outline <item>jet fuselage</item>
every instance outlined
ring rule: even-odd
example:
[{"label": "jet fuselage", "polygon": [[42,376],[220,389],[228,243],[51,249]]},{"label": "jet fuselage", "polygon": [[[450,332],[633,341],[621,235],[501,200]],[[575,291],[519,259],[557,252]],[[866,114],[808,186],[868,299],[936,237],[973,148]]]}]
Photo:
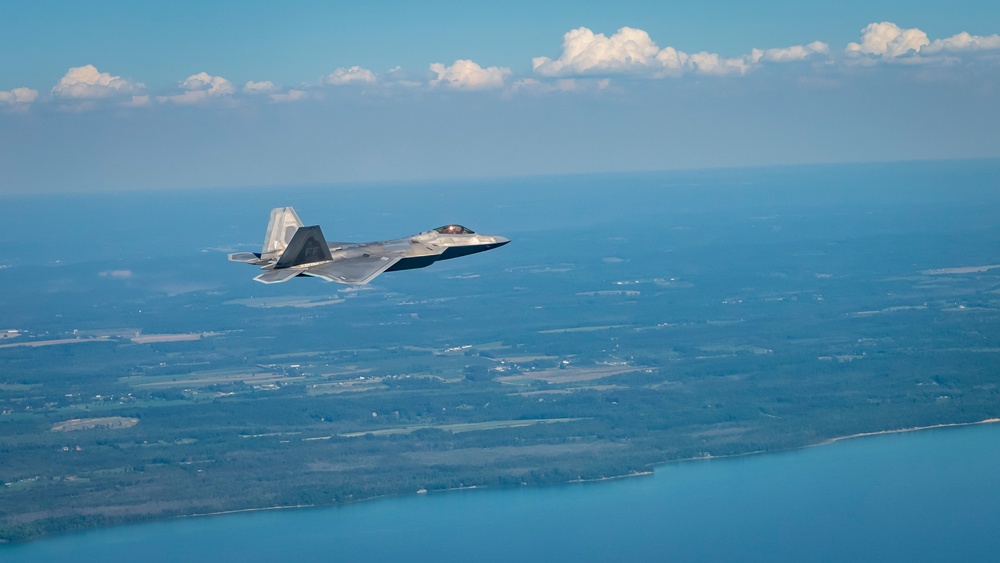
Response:
[{"label": "jet fuselage", "polygon": [[437,261],[465,256],[503,246],[510,241],[505,237],[479,234],[459,225],[449,225],[400,239],[357,243],[325,241],[319,226],[304,227],[292,208],[277,208],[272,211],[262,253],[238,253],[229,255],[230,260],[258,265],[266,271],[253,279],[265,283],[279,283],[298,276],[313,276],[340,283],[362,285],[384,272],[423,268]]}]

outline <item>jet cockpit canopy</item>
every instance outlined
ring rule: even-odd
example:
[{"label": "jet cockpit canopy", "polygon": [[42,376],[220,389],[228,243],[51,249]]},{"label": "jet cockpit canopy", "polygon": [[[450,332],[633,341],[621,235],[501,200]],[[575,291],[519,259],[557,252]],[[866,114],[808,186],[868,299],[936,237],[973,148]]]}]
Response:
[{"label": "jet cockpit canopy", "polygon": [[459,225],[449,225],[434,229],[437,233],[447,235],[468,235],[475,234],[473,230],[468,229],[463,226]]}]

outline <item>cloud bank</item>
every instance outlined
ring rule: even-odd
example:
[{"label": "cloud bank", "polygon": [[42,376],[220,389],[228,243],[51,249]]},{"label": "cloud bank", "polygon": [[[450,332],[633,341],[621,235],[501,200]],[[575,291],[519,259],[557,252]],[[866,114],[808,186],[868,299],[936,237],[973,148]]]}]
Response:
[{"label": "cloud bank", "polygon": [[286,90],[267,80],[249,80],[240,88],[224,77],[200,72],[177,82],[174,88],[158,95],[147,93],[145,84],[98,70],[93,64],[69,68],[47,95],[26,86],[0,91],[0,106],[14,113],[25,113],[33,106],[54,101],[65,108],[83,111],[101,107],[149,108],[158,105],[190,105],[221,101],[231,105],[262,99],[276,104],[324,98],[323,87],[362,86],[365,92],[390,91],[395,88],[465,91],[502,90],[505,94],[587,92],[609,89],[612,78],[635,77],[650,79],[679,78],[685,76],[743,76],[765,66],[807,62],[833,69],[896,63],[950,64],[963,60],[985,65],[1000,65],[1000,56],[980,56],[1000,50],[1000,34],[976,36],[964,31],[949,37],[932,39],[920,28],[905,28],[889,21],[871,23],[861,29],[859,39],[834,52],[824,41],[770,48],[753,48],[746,54],[730,58],[710,51],[688,53],[672,46],[660,47],[645,30],[624,26],[609,36],[581,26],[563,34],[561,52],[555,57],[539,56],[531,59],[531,73],[514,77],[509,67],[495,66],[484,67],[469,59],[456,59],[452,64],[432,63],[427,72],[406,72],[398,66],[380,75],[362,66],[339,67],[312,84]]},{"label": "cloud bank", "polygon": [[829,53],[828,45],[818,41],[808,44],[765,50],[755,49],[748,55],[732,58],[724,57],[716,53],[704,52],[689,54],[669,46],[661,49],[644,30],[624,26],[610,37],[595,33],[585,26],[566,33],[563,38],[562,53],[558,58],[536,57],[532,59],[532,68],[536,74],[545,77],[557,77],[599,75],[637,75],[659,78],[690,73],[712,75],[745,74],[754,65],[764,62],[781,62],[800,61],[816,55],[825,55]]}]

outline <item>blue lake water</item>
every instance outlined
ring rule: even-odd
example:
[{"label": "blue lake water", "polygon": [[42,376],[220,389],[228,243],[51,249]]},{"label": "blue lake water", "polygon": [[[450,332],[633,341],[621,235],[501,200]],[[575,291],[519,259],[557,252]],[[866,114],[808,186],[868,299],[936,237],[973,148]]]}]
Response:
[{"label": "blue lake water", "polygon": [[0,548],[0,560],[7,562],[63,560],[83,561],[274,560],[321,561],[337,560],[492,561],[533,560],[598,561],[629,560],[694,561],[998,561],[1000,552],[1000,423],[859,438],[821,447],[772,454],[671,464],[657,468],[656,475],[604,482],[501,490],[473,490],[386,499],[336,508],[273,511],[173,520],[89,531]]}]

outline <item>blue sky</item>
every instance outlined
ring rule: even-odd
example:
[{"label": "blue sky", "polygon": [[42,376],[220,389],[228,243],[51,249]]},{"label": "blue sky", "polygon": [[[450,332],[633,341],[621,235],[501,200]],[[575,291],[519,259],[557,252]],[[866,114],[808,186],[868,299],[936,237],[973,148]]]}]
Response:
[{"label": "blue sky", "polygon": [[999,157],[1000,148],[1000,6],[987,1],[921,2],[622,2],[212,2],[36,2],[0,4],[0,193],[345,183],[848,161]]}]

